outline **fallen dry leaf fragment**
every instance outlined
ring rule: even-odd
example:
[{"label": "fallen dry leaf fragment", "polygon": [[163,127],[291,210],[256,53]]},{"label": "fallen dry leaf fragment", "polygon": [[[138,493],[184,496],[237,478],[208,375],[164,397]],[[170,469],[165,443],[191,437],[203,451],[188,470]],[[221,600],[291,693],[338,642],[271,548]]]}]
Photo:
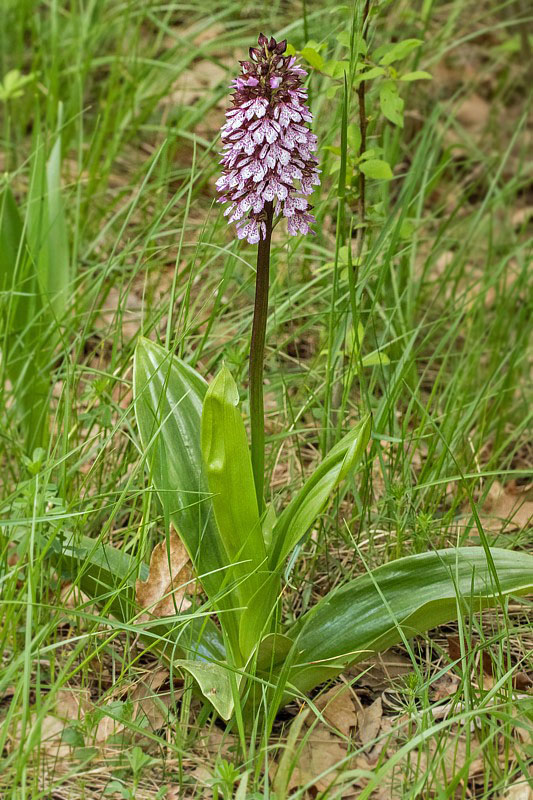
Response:
[{"label": "fallen dry leaf fragment", "polygon": [[483,526],[488,530],[502,532],[519,529],[523,529],[533,525],[533,493],[531,487],[520,488],[512,481],[504,486],[495,480],[489,491],[480,515]]},{"label": "fallen dry leaf fragment", "polygon": [[458,637],[451,635],[447,637],[448,653],[450,660],[455,661],[460,661],[462,657],[460,641]]},{"label": "fallen dry leaf fragment", "polygon": [[[68,581],[62,588],[60,594],[60,599],[64,608],[74,611],[79,610],[85,615],[98,615],[97,606],[91,602],[89,597],[77,586]],[[85,616],[77,615],[77,624],[81,627],[86,626],[89,620]]]},{"label": "fallen dry leaf fragment", "polygon": [[523,759],[529,759],[533,744],[533,736],[530,719],[526,717],[523,718],[516,705],[512,712],[512,716],[515,720],[513,730],[517,748],[521,754]]},{"label": "fallen dry leaf fragment", "polygon": [[90,598],[81,589],[70,582],[66,582],[63,586],[60,593],[60,599],[65,607],[71,609],[76,609],[82,606],[90,607]]},{"label": "fallen dry leaf fragment", "polygon": [[429,741],[429,750],[431,754],[431,761],[434,765],[437,761],[440,770],[444,772],[450,781],[468,764],[468,779],[471,780],[475,775],[482,774],[484,765],[484,761],[479,747],[471,743],[470,747],[467,747],[466,740],[463,736],[449,736],[443,748],[442,743],[435,739]]},{"label": "fallen dry leaf fragment", "polygon": [[437,680],[432,683],[432,691],[431,698],[434,704],[443,700],[454,696],[457,692],[460,682],[460,678],[456,675],[450,672],[444,674]]},{"label": "fallen dry leaf fragment", "polygon": [[202,758],[207,754],[209,761],[219,758],[231,758],[236,746],[236,739],[234,735],[215,727],[201,731],[197,739],[196,743],[202,751]]},{"label": "fallen dry leaf fragment", "polygon": [[89,700],[90,694],[88,689],[65,688],[58,691],[56,703],[56,712],[58,716],[68,720],[77,720],[83,717],[89,706]]},{"label": "fallen dry leaf fragment", "polygon": [[0,703],[4,703],[14,696],[17,688],[15,685],[7,685],[4,689],[0,696]]},{"label": "fallen dry leaf fragment", "polygon": [[43,719],[40,736],[40,744],[42,752],[48,755],[52,755],[56,758],[65,758],[70,752],[70,746],[62,742],[62,735],[66,725],[65,721],[49,714]]},{"label": "fallen dry leaf fragment", "polygon": [[331,733],[329,729],[321,722],[317,722],[308,708],[297,715],[293,720],[286,739],[278,754],[277,764],[271,766],[272,784],[277,796],[287,797],[296,789],[300,789],[305,786],[313,798],[317,792],[325,791],[335,785],[335,791],[332,796],[339,798],[352,795],[355,781],[351,778],[348,786],[343,785],[343,774],[356,767],[365,771],[368,767],[367,760],[363,757],[348,756],[348,742]]},{"label": "fallen dry leaf fragment", "polygon": [[413,664],[410,658],[399,652],[388,650],[370,659],[366,659],[345,671],[345,676],[356,679],[357,686],[366,686],[376,690],[382,690],[390,686],[393,681],[400,679],[413,672]]},{"label": "fallen dry leaf fragment", "polygon": [[[195,797],[204,800],[210,800],[213,796],[213,783],[214,779],[212,770],[206,764],[200,764],[188,773],[188,778],[194,780],[195,792]],[[183,797],[182,789],[179,794],[171,795],[169,796],[176,800]]]},{"label": "fallen dry leaf fragment", "polygon": [[378,735],[381,725],[383,713],[382,704],[382,698],[378,697],[371,705],[358,712],[359,736],[362,744],[365,746],[374,741]]},{"label": "fallen dry leaf fragment", "polygon": [[136,598],[139,606],[147,611],[140,619],[145,620],[150,616],[159,618],[173,615],[190,607],[191,603],[185,594],[191,591],[190,582],[193,576],[190,560],[187,552],[181,540],[175,531],[171,530],[168,540],[160,542],[154,549],[150,558],[149,575],[146,581],[137,580],[136,585]]},{"label": "fallen dry leaf fragment", "polygon": [[512,678],[512,685],[515,690],[522,692],[526,692],[530,691],[533,687],[533,679],[530,674],[522,671],[514,671]]},{"label": "fallen dry leaf fragment", "polygon": [[519,208],[514,211],[511,218],[511,221],[514,227],[519,227],[526,223],[531,219],[533,219],[533,206],[527,206],[525,207]]},{"label": "fallen dry leaf fragment", "polygon": [[158,691],[169,678],[170,674],[167,669],[162,668],[153,672],[144,680],[137,684],[131,696],[133,703],[133,711],[134,719],[145,716],[151,730],[159,730],[164,724],[167,717],[165,711],[177,697],[181,696],[181,689],[173,693],[169,691],[159,695]]},{"label": "fallen dry leaf fragment", "polygon": [[[126,728],[125,723],[115,717],[116,711],[115,701],[110,701],[99,709],[103,715],[98,722],[94,736],[94,745],[104,745],[110,737],[120,733]],[[110,713],[105,713],[107,709]]]},{"label": "fallen dry leaf fragment", "polygon": [[501,796],[501,800],[533,800],[533,790],[526,780],[525,776],[524,779],[516,782],[510,787],[505,794]]},{"label": "fallen dry leaf fragment", "polygon": [[[346,758],[346,746],[334,735],[329,732],[325,726],[319,723],[313,727],[307,736],[299,744],[301,749],[296,757],[297,761],[290,776],[287,789],[289,791],[300,788],[309,783],[319,791],[326,791],[337,777],[338,773],[337,765]],[[347,765],[343,764],[341,769],[346,769]]]},{"label": "fallen dry leaf fragment", "polygon": [[89,690],[70,688],[63,688],[58,691],[53,712],[45,717],[42,722],[40,739],[42,752],[57,758],[63,758],[69,755],[71,751],[71,745],[62,740],[64,730],[70,723],[83,719],[89,705]]},{"label": "fallen dry leaf fragment", "polygon": [[447,269],[453,261],[456,255],[453,251],[448,250],[441,253],[433,265],[431,274],[433,278],[438,278],[442,277],[445,273]]},{"label": "fallen dry leaf fragment", "polygon": [[324,718],[329,724],[345,736],[349,735],[351,729],[355,729],[357,722],[357,715],[349,689],[346,685],[336,685],[316,699],[315,704],[319,711],[321,711]]}]

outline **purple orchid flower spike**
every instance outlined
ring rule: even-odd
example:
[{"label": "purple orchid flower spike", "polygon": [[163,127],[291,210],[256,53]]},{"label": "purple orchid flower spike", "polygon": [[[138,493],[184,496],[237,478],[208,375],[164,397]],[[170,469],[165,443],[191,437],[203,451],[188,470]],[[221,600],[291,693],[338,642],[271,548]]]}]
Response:
[{"label": "purple orchid flower spike", "polygon": [[286,49],[286,40],[278,42],[261,34],[258,39],[258,47],[249,49],[250,60],[241,62],[242,74],[232,82],[233,94],[233,105],[226,113],[227,121],[221,128],[223,173],[216,185],[220,193],[219,202],[231,204],[225,211],[230,223],[237,222],[237,236],[253,244],[267,238],[267,226],[274,213],[287,218],[288,230],[291,235],[308,234],[311,224],[315,223],[307,197],[320,182],[318,162],[313,153],[317,147],[317,138],[305,124],[312,122],[312,115],[307,104],[307,93],[301,82],[307,73],[297,63],[294,56],[282,56]]},{"label": "purple orchid flower spike", "polygon": [[315,221],[307,198],[320,182],[318,162],[313,153],[317,147],[317,138],[305,124],[312,121],[302,80],[306,73],[292,56],[284,56],[287,44],[286,40],[279,42],[260,33],[257,48],[250,48],[248,61],[241,62],[242,74],[232,82],[232,107],[226,111],[226,122],[221,128],[223,173],[217,182],[220,203],[230,203],[224,214],[237,224],[237,237],[258,245],[254,311],[250,349],[249,382],[251,457],[259,513],[264,511],[264,480],[265,446],[263,384],[265,341],[269,294],[270,248],[274,217],[286,219],[290,235],[307,234]]}]

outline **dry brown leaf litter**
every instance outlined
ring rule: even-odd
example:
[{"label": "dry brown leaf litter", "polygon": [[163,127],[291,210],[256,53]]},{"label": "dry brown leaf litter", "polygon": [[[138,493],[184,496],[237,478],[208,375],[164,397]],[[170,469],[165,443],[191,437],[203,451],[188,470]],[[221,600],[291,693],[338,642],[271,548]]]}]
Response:
[{"label": "dry brown leaf litter", "polygon": [[533,800],[533,790],[526,780],[525,776],[523,779],[514,783],[505,794],[501,796],[501,800]]},{"label": "dry brown leaf litter", "polygon": [[355,730],[357,723],[357,713],[350,692],[350,688],[345,685],[336,685],[316,699],[315,704],[316,708],[321,712],[324,719],[334,728],[344,736],[349,736],[351,730]]},{"label": "dry brown leaf litter", "polygon": [[[335,797],[354,800],[376,772],[412,739],[413,732],[418,730],[416,717],[405,713],[393,717],[384,715],[383,695],[378,696],[372,704],[356,711],[358,702],[347,690],[347,686],[335,686],[314,702],[330,727],[304,711],[303,726],[298,716],[293,723],[299,728],[297,738],[291,743],[290,731],[285,746],[290,748],[290,754],[283,748],[278,762],[290,761],[290,773],[282,783],[275,774],[274,781],[280,790],[285,786],[288,793],[307,787],[306,797],[315,797],[317,792],[332,791]],[[379,787],[372,795],[373,800],[401,800],[411,780],[418,780],[427,775],[424,797],[434,796],[432,787],[450,785],[463,769],[468,768],[464,778],[455,788],[453,796],[463,796],[463,784],[469,797],[476,780],[484,781],[485,761],[482,748],[475,735],[475,726],[466,728],[460,724],[452,724],[444,736],[436,736],[409,750],[389,773],[386,769]],[[495,738],[494,749],[501,767],[518,766],[515,749],[507,750],[502,736]],[[527,760],[527,748],[531,743],[530,734],[524,722],[517,717],[513,735],[517,749],[523,748],[521,758]],[[436,704],[430,709],[436,722],[460,711],[461,707],[454,699],[449,705]],[[457,683],[454,679],[441,697],[457,691]],[[509,797],[514,800],[513,791],[521,798],[514,786]],[[328,704],[331,710],[330,718],[325,717]],[[343,697],[346,707],[342,708],[338,700]],[[438,681],[433,686],[442,692]],[[351,771],[349,780],[345,777],[346,771]],[[351,725],[355,717],[358,723]]]},{"label": "dry brown leaf litter", "polygon": [[383,714],[382,699],[380,695],[370,706],[364,708],[357,713],[358,721],[359,737],[363,745],[367,746],[376,739],[380,730]]},{"label": "dry brown leaf litter", "polygon": [[512,530],[521,530],[533,526],[533,487],[520,487],[513,480],[504,486],[499,482],[495,480],[490,489],[480,514],[481,521],[486,530],[504,532]]},{"label": "dry brown leaf litter", "polygon": [[194,588],[192,584],[193,574],[190,560],[187,552],[181,540],[175,531],[171,530],[168,539],[161,542],[155,546],[150,559],[149,575],[146,581],[137,580],[136,585],[136,598],[140,607],[147,611],[139,619],[145,620],[151,617],[161,618],[167,616],[172,616],[189,608],[191,603],[187,596]]},{"label": "dry brown leaf litter", "polygon": [[336,780],[340,774],[338,766],[342,761],[342,768],[346,770],[346,746],[338,737],[333,734],[321,723],[317,723],[297,744],[297,748],[294,754],[294,765],[290,773],[286,788],[289,793],[308,784],[318,791],[326,791]]},{"label": "dry brown leaf litter", "polygon": [[[89,691],[82,689],[64,687],[57,692],[52,713],[47,714],[40,723],[40,748],[42,753],[49,757],[56,759],[66,758],[71,752],[71,746],[62,740],[64,730],[72,723],[82,720],[90,706]],[[10,746],[11,751],[20,745],[20,738],[22,731],[21,722],[17,727],[15,734]],[[34,713],[31,718],[31,726],[38,724],[38,716]]]},{"label": "dry brown leaf litter", "polygon": [[413,672],[413,661],[403,653],[391,649],[375,656],[373,658],[360,661],[354,666],[345,671],[345,677],[357,680],[357,686],[364,686],[376,691],[385,689],[394,681],[401,679]]},{"label": "dry brown leaf litter", "polygon": [[142,721],[144,716],[151,731],[157,731],[163,727],[168,717],[168,708],[182,696],[182,688],[172,691],[168,690],[164,692],[158,691],[169,681],[170,673],[166,668],[159,668],[147,675],[144,679],[140,681],[131,694],[131,699],[133,703],[133,715],[135,720]]}]

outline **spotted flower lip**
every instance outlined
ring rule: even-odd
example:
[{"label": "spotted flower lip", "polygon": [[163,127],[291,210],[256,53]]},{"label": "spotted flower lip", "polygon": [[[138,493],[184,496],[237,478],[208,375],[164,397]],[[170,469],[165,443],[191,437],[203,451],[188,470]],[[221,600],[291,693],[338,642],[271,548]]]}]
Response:
[{"label": "spotted flower lip", "polygon": [[294,56],[284,56],[287,40],[279,42],[260,33],[257,48],[250,48],[248,61],[240,61],[242,74],[232,81],[232,105],[226,112],[226,121],[221,130],[222,143],[222,176],[215,182],[220,195],[217,202],[230,204],[224,213],[236,227],[237,236],[253,245],[266,236],[266,205],[271,203],[276,216],[287,219],[288,232],[292,235],[313,233],[310,226],[316,222],[307,198],[320,183],[318,161],[313,154],[317,147],[317,138],[306,125],[314,119],[307,104],[307,92],[301,81],[307,75]]}]

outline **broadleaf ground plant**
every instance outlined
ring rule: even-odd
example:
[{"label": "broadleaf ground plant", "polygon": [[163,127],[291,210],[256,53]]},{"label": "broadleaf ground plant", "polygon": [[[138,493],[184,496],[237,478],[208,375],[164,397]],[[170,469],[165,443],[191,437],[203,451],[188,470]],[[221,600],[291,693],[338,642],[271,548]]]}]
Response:
[{"label": "broadleaf ground plant", "polygon": [[[301,81],[305,74],[293,55],[285,55],[286,44],[261,35],[233,86],[235,90],[223,132],[223,174],[218,183],[221,202],[229,202],[230,223],[237,222],[238,236],[257,246],[256,298],[250,350],[250,448],[237,387],[229,369],[224,365],[209,385],[199,373],[158,344],[140,338],[134,356],[134,402],[143,451],[151,480],[157,492],[167,532],[172,525],[184,543],[203,593],[193,608],[181,609],[176,599],[175,615],[139,624],[142,638],[165,658],[191,675],[200,693],[222,718],[241,720],[262,708],[271,719],[285,702],[327,680],[368,655],[458,616],[465,609],[472,613],[532,588],[533,557],[489,546],[484,537],[480,547],[437,550],[394,560],[335,589],[295,621],[285,623],[282,599],[286,588],[288,556],[295,555],[342,485],[354,480],[371,441],[372,418],[362,407],[359,422],[323,455],[322,461],[282,509],[264,488],[263,366],[268,302],[270,242],[273,228],[285,217],[290,235],[306,234],[315,222],[307,200],[318,180],[315,137],[306,125],[312,120]],[[126,620],[136,605],[132,589],[137,572],[126,556],[87,541],[61,553],[75,564],[81,555],[95,566],[80,585],[106,584],[114,598],[111,610]],[[404,50],[391,48],[381,55],[380,75]],[[384,83],[381,99],[392,122],[399,124],[392,113],[391,86]],[[360,169],[362,174],[373,178],[373,170]],[[341,167],[343,192],[347,170]],[[320,64],[307,50],[308,61]]]},{"label": "broadleaf ground plant", "polygon": [[[60,182],[61,160],[61,137],[59,133],[47,154],[47,143],[37,137],[32,161],[26,211],[23,215],[15,199],[12,188],[4,179],[0,191],[0,302],[2,353],[0,380],[3,384],[6,378],[14,385],[17,397],[16,417],[24,432],[26,450],[30,453],[46,446],[48,442],[51,385],[50,371],[60,339],[60,327],[67,313],[68,293],[72,285],[70,258],[65,215]],[[16,83],[15,97],[22,92],[25,81]]]}]

